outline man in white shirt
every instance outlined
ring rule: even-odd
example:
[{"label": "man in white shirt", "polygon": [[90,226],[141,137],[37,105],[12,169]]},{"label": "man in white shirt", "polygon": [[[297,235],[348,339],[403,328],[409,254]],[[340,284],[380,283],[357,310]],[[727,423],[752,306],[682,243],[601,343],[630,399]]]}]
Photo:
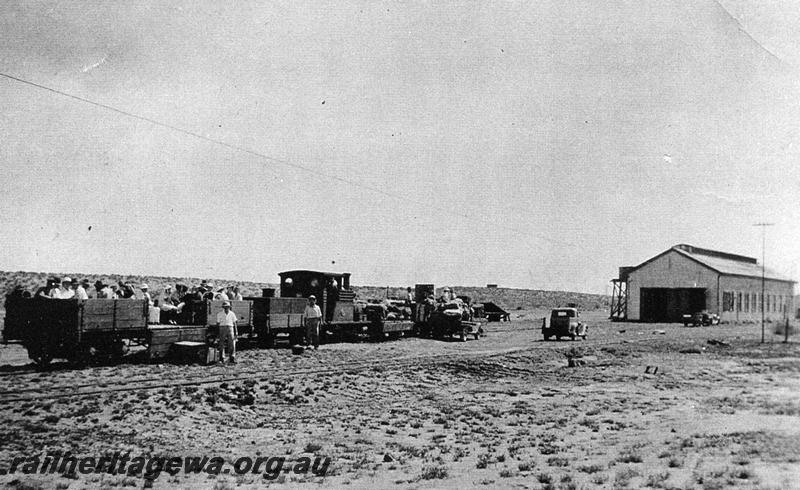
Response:
[{"label": "man in white shirt", "polygon": [[239,301],[243,300],[243,296],[240,292],[240,290],[239,286],[234,286],[232,292],[233,290],[232,300],[236,300]]},{"label": "man in white shirt", "polygon": [[237,318],[234,312],[231,311],[231,305],[227,300],[223,304],[223,311],[218,312],[216,320],[219,331],[218,337],[219,339],[219,363],[224,362],[225,349],[229,352],[231,363],[236,363],[235,356],[235,340],[238,333],[236,326]]},{"label": "man in white shirt", "polygon": [[308,303],[304,310],[305,326],[305,339],[308,346],[313,345],[315,350],[317,350],[319,346],[319,328],[322,316],[321,310],[316,303],[316,297],[312,294],[308,299]]},{"label": "man in white shirt", "polygon": [[51,298],[60,299],[71,299],[74,297],[75,293],[71,286],[72,286],[71,280],[69,277],[65,277],[61,282],[60,288],[54,289],[51,293]]},{"label": "man in white shirt", "polygon": [[141,292],[142,290],[143,299],[147,300],[148,304],[148,308],[149,307],[153,306],[154,303],[151,296],[148,291],[149,291],[149,286],[145,283],[144,283],[140,286]]},{"label": "man in white shirt", "polygon": [[83,279],[78,285],[75,291],[75,298],[79,300],[85,300],[89,298],[86,288],[90,286],[90,281],[87,279]]},{"label": "man in white shirt", "polygon": [[405,306],[409,307],[413,304],[415,299],[414,294],[414,293],[411,287],[407,287],[405,296],[404,300]]}]

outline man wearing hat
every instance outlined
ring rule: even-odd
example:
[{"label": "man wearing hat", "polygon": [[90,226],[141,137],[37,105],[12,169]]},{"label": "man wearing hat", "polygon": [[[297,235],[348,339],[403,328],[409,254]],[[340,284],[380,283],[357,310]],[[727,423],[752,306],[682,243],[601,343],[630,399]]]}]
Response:
[{"label": "man wearing hat", "polygon": [[97,280],[94,285],[96,292],[96,296],[94,296],[98,299],[112,299],[112,293],[109,287],[102,282],[101,280]]},{"label": "man wearing hat", "polygon": [[304,310],[305,326],[305,338],[306,344],[310,346],[313,342],[314,349],[317,350],[319,346],[319,328],[322,316],[321,310],[316,303],[316,297],[312,294],[308,299],[308,303]]},{"label": "man wearing hat", "polygon": [[78,285],[75,291],[75,298],[79,300],[85,300],[89,298],[88,294],[86,289],[89,287],[90,283],[89,279],[83,279]]},{"label": "man wearing hat", "polygon": [[147,300],[148,304],[148,306],[153,306],[153,301],[151,296],[148,291],[149,289],[148,284],[144,283],[140,286],[141,292],[142,290],[143,299]]},{"label": "man wearing hat", "polygon": [[51,292],[51,298],[60,299],[71,299],[75,296],[75,292],[72,288],[72,283],[70,277],[65,277],[61,282],[60,287],[54,288]]},{"label": "man wearing hat", "polygon": [[231,309],[231,305],[229,301],[224,301],[222,305],[223,310],[217,313],[217,324],[219,331],[218,337],[219,341],[219,363],[224,362],[225,349],[230,354],[230,363],[236,363],[235,356],[235,340],[238,334],[236,326],[237,318],[235,313]]},{"label": "man wearing hat", "polygon": [[214,296],[215,295],[214,288],[214,284],[209,282],[204,284],[206,285],[201,284],[201,292],[204,288],[203,295],[203,300],[211,301],[215,299]]}]

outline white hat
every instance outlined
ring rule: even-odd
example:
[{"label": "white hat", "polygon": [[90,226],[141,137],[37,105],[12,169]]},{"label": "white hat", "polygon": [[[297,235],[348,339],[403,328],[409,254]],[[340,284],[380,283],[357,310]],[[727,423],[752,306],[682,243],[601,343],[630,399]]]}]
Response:
[{"label": "white hat", "polygon": [[63,283],[66,282],[70,282],[70,283],[72,282],[70,278],[68,277],[64,277],[66,278],[63,278],[61,282]]},{"label": "white hat", "polygon": [[145,283],[143,283],[140,287],[140,289],[149,289],[148,285]]}]

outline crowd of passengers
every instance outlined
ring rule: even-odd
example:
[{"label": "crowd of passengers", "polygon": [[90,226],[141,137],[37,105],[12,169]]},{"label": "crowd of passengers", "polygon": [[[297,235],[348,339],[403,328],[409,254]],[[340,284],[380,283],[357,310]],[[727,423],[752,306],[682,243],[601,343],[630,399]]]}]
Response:
[{"label": "crowd of passengers", "polygon": [[149,287],[145,282],[137,287],[133,283],[120,281],[115,284],[106,284],[99,279],[92,285],[90,280],[73,281],[68,277],[52,277],[47,280],[46,284],[32,293],[18,285],[8,296],[29,298],[58,299],[133,299],[146,300],[151,307],[158,307],[161,311],[162,322],[176,324],[182,312],[184,305],[193,301],[214,300],[230,301],[243,299],[239,285],[229,285],[219,288],[215,288],[214,284],[205,280],[198,285],[188,286],[179,282],[174,286],[166,285],[160,293],[154,296],[150,292]]}]

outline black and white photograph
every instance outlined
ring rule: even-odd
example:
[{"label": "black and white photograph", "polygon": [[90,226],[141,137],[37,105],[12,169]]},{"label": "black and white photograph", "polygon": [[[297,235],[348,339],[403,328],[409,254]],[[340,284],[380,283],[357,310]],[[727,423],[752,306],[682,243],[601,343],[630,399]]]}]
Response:
[{"label": "black and white photograph", "polygon": [[800,2],[793,0],[288,1],[10,0],[0,2],[0,483],[13,490],[342,488],[347,489],[800,489],[800,79]]}]

